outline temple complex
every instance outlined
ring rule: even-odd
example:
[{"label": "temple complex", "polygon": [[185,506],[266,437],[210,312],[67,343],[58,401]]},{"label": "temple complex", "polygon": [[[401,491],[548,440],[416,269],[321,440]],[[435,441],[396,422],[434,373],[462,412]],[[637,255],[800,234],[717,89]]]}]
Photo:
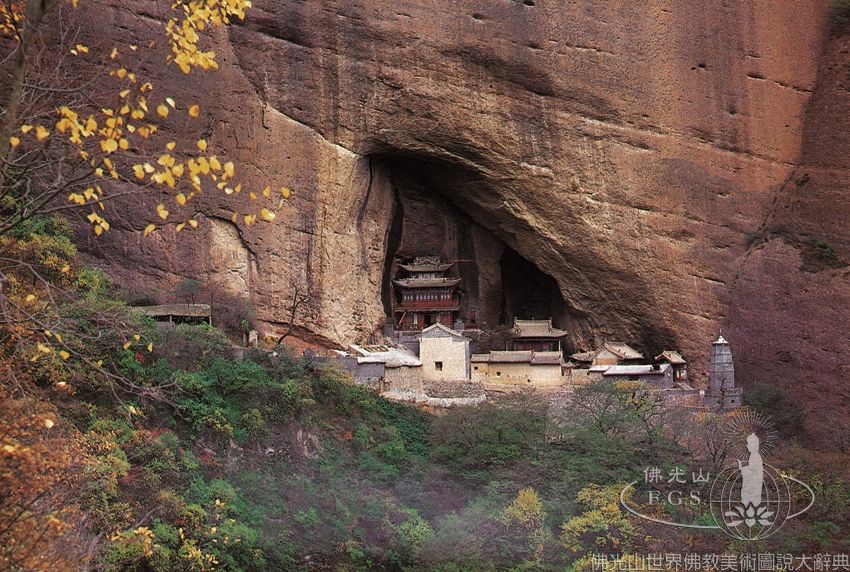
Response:
[{"label": "temple complex", "polygon": [[452,327],[460,318],[460,278],[446,275],[453,265],[436,257],[416,257],[413,262],[399,265],[404,275],[393,280],[395,294],[393,298],[394,329],[401,331],[419,331],[437,323]]}]

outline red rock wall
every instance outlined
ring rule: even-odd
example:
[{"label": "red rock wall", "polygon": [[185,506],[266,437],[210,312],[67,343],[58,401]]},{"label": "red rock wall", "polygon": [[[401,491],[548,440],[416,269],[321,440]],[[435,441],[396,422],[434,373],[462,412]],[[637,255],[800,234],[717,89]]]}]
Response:
[{"label": "red rock wall", "polygon": [[[249,19],[216,41],[223,69],[204,87],[203,104],[212,114],[204,126],[213,145],[247,167],[248,175],[296,190],[278,225],[239,229],[256,260],[249,287],[260,317],[270,324],[284,320],[285,302],[296,282],[308,284],[316,299],[307,327],[315,334],[338,343],[369,334],[382,322],[381,285],[394,197],[391,176],[376,158],[430,162],[427,185],[483,228],[556,279],[569,311],[572,343],[582,346],[604,337],[628,340],[646,349],[675,345],[692,361],[693,380],[702,383],[710,342],[721,328],[733,344],[742,383],[773,382],[789,388],[807,414],[810,433],[826,441],[825,412],[848,409],[850,288],[841,261],[850,260],[845,174],[848,160],[847,39],[830,36],[826,1],[580,1],[530,0],[406,1],[257,0]],[[213,239],[201,233],[189,238],[166,236],[149,245],[124,231],[144,227],[142,221],[126,220],[98,247],[122,254],[118,275],[149,283],[169,282],[175,274],[218,272],[219,260],[203,260]],[[827,241],[839,259],[828,267],[799,270],[811,239]],[[169,71],[160,81],[171,88],[201,85]],[[175,246],[191,242],[198,255],[184,259]],[[106,11],[98,17],[125,18],[120,10]],[[206,208],[210,216],[223,205],[213,201]]]}]

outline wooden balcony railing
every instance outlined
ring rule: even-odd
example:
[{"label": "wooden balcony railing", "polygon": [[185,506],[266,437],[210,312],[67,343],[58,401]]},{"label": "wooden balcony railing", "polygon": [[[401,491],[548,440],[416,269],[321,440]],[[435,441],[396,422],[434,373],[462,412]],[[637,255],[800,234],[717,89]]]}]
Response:
[{"label": "wooden balcony railing", "polygon": [[441,310],[450,311],[459,310],[460,306],[459,302],[452,300],[418,300],[414,301],[406,301],[397,303],[395,308],[399,311],[422,310]]}]

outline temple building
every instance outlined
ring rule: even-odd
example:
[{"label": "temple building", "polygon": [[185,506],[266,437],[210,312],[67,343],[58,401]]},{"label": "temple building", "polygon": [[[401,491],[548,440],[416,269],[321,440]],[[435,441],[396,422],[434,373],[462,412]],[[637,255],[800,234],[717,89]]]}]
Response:
[{"label": "temple building", "polygon": [[735,374],[732,354],[729,342],[721,335],[712,345],[709,364],[709,386],[704,395],[704,405],[710,409],[721,409],[725,410],[737,408],[741,405],[742,389],[735,386]]},{"label": "temple building", "polygon": [[172,326],[176,324],[207,324],[212,325],[211,308],[210,304],[167,304],[165,305],[143,306],[137,308],[143,313],[151,317],[159,324],[163,326]]},{"label": "temple building", "polygon": [[441,324],[437,323],[424,329],[418,336],[420,343],[420,349],[419,358],[423,365],[422,372],[423,378],[427,381],[465,381],[470,379],[470,339],[458,332]]},{"label": "temple building", "polygon": [[561,342],[568,332],[553,327],[551,318],[547,320],[527,320],[515,319],[512,337],[514,351],[525,351],[529,350],[537,352],[561,351]]},{"label": "temple building", "polygon": [[643,360],[643,355],[639,352],[625,343],[621,342],[605,342],[600,348],[592,351],[575,353],[571,355],[571,361],[579,367],[601,368],[607,366],[626,364],[635,364]]},{"label": "temple building", "polygon": [[687,362],[679,352],[672,350],[666,350],[654,358],[657,363],[667,363],[671,365],[673,369],[673,377],[676,382],[686,382],[688,377],[687,374]]},{"label": "temple building", "polygon": [[393,280],[395,295],[393,299],[393,313],[396,331],[419,331],[437,323],[451,327],[458,321],[460,313],[460,278],[446,275],[453,264],[441,261],[438,257],[416,257],[412,263],[401,264],[400,268],[406,275]]},{"label": "temple building", "polygon": [[563,371],[564,360],[561,351],[526,351],[494,351],[484,354],[475,354],[471,355],[472,369],[472,379],[484,383],[485,387],[502,390],[532,386],[537,387],[548,387],[559,386],[564,382]]}]

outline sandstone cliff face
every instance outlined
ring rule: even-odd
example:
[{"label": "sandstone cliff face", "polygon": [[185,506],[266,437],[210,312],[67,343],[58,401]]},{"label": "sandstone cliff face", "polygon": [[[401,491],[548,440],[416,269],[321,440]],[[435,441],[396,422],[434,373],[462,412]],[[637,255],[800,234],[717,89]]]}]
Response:
[{"label": "sandstone cliff face", "polygon": [[[733,344],[742,383],[772,382],[788,387],[807,414],[810,433],[825,441],[824,412],[850,413],[846,375],[850,358],[850,288],[842,261],[850,259],[845,176],[850,158],[850,115],[847,108],[847,39],[830,33],[826,2],[788,0],[771,2],[484,0],[337,1],[257,0],[249,19],[216,40],[222,71],[204,80],[201,102],[211,114],[203,128],[212,145],[241,165],[250,178],[291,187],[294,193],[275,224],[243,228],[220,221],[195,234],[163,234],[152,243],[132,235],[148,221],[127,219],[90,250],[117,253],[112,269],[123,280],[166,288],[180,276],[226,275],[228,287],[251,297],[259,319],[271,328],[289,319],[286,310],[295,288],[312,296],[300,335],[341,344],[374,333],[384,320],[386,257],[442,246],[444,257],[476,260],[468,280],[484,314],[495,320],[506,291],[521,292],[526,275],[507,275],[499,269],[505,252],[514,252],[538,270],[531,285],[556,284],[561,325],[570,331],[573,346],[584,348],[605,337],[633,342],[647,352],[676,346],[691,360],[694,379],[703,380],[709,344],[721,328]],[[169,91],[197,89],[198,80],[170,73],[159,80]],[[223,217],[225,202],[211,199],[200,210],[209,218]],[[826,241],[836,258],[817,258],[816,240]],[[119,0],[105,17],[126,20]],[[149,31],[129,29],[130,38],[144,37]],[[414,215],[431,212],[426,225]]]}]

